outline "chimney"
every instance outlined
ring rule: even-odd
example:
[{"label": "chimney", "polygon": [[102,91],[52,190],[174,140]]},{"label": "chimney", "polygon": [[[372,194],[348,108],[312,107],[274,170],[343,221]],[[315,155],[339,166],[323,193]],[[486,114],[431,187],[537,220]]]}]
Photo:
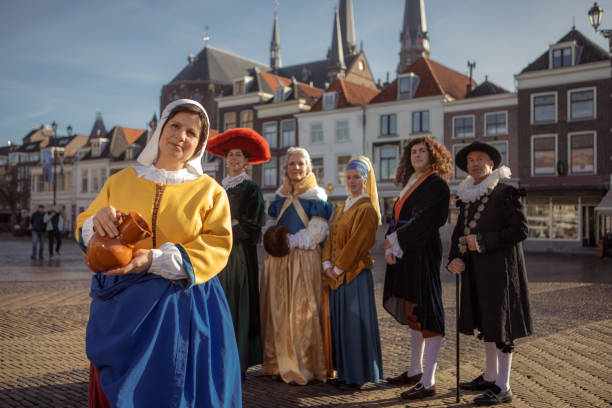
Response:
[{"label": "chimney", "polygon": [[194,63],[195,59],[195,58],[194,54],[190,53],[187,58],[190,66],[191,65]]}]

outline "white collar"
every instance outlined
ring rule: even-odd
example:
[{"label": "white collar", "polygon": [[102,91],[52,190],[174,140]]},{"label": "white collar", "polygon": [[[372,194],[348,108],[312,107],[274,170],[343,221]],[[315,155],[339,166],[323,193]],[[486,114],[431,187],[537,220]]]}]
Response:
[{"label": "white collar", "polygon": [[464,202],[473,202],[486,194],[489,190],[493,190],[501,179],[505,179],[511,177],[511,170],[506,166],[501,165],[498,169],[494,170],[491,174],[480,183],[475,186],[473,177],[468,175],[461,183],[458,187],[457,191],[457,195],[460,200]]},{"label": "white collar", "polygon": [[244,181],[249,179],[248,175],[244,172],[243,172],[238,175],[233,177],[227,176],[221,182],[223,186],[226,190],[230,188],[232,188],[240,184]]},{"label": "white collar", "polygon": [[195,170],[190,167],[188,167],[173,171],[168,171],[160,168],[156,168],[153,164],[149,166],[134,166],[135,171],[139,177],[156,183],[169,184],[178,184],[197,179],[200,175]]},{"label": "white collar", "polygon": [[408,181],[402,190],[399,195],[400,200],[405,194],[413,185],[418,179],[419,178],[421,174],[413,173],[410,177]]},{"label": "white collar", "polygon": [[346,199],[344,208],[343,212],[346,212],[351,206],[362,198],[368,198],[370,197],[366,194],[361,194],[360,196],[353,198],[350,196]]},{"label": "white collar", "polygon": [[[327,195],[324,189],[318,186],[308,190],[303,193],[295,196],[304,199],[318,199],[323,201],[327,201]],[[287,197],[287,195],[281,193],[282,186],[277,189],[275,194],[282,197]]]}]

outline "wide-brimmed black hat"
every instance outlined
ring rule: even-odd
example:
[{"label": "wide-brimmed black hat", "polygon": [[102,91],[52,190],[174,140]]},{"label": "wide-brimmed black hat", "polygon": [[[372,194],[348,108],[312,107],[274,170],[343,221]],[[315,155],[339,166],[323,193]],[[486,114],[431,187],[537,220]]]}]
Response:
[{"label": "wide-brimmed black hat", "polygon": [[500,165],[502,157],[498,149],[493,146],[489,144],[477,141],[470,144],[461,149],[455,156],[455,162],[456,166],[462,170],[467,172],[467,156],[470,152],[475,151],[481,151],[489,155],[489,156],[494,163],[493,169],[495,169]]}]

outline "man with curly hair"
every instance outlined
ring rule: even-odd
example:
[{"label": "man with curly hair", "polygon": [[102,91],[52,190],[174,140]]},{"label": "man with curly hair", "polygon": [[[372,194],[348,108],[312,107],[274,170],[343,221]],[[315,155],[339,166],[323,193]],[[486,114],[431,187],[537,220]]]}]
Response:
[{"label": "man with curly hair", "polygon": [[435,394],[435,373],[438,355],[444,333],[444,315],[440,277],[442,250],[439,229],[447,221],[450,194],[447,182],[452,171],[451,156],[447,149],[430,137],[417,137],[406,144],[396,175],[396,183],[403,187],[393,211],[393,218],[386,236],[385,245],[385,255],[387,263],[383,295],[383,306],[398,322],[411,328],[411,357],[409,369],[396,377],[388,378],[388,382],[395,385],[415,385],[400,395],[405,399],[421,399]]}]

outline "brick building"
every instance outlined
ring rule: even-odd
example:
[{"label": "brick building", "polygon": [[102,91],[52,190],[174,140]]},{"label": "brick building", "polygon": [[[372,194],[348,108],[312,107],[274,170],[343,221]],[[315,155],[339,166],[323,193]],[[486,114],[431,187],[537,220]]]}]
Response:
[{"label": "brick building", "polygon": [[595,209],[608,189],[612,170],[612,119],[610,54],[573,28],[568,33],[516,76],[518,91],[518,142],[520,187],[526,191],[526,209],[530,233],[527,244],[530,249],[562,249],[596,245],[601,226],[595,216]]}]

